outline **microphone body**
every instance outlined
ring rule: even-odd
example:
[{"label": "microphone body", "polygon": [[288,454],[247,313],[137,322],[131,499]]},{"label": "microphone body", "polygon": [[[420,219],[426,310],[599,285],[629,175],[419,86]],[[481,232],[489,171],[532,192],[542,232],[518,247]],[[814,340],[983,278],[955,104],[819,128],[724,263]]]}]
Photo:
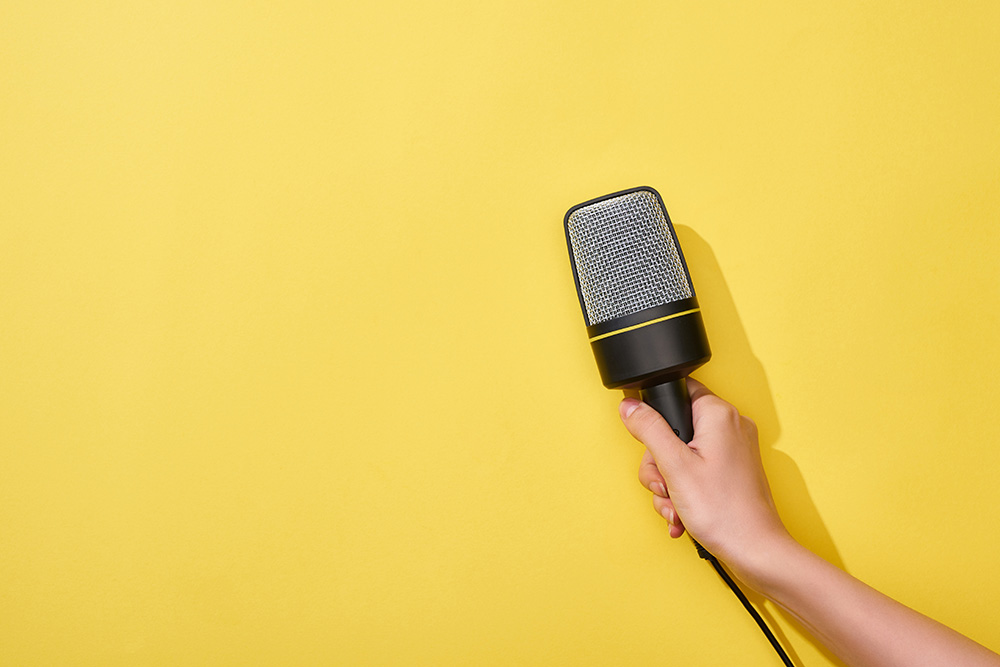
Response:
[{"label": "microphone body", "polygon": [[564,222],[568,247],[579,299],[587,326],[587,332],[603,384],[610,389],[620,389],[637,396],[660,413],[684,442],[693,439],[690,402],[685,377],[710,359],[711,352],[697,298],[677,238],[659,194],[650,187],[638,187],[590,200],[568,210]]}]

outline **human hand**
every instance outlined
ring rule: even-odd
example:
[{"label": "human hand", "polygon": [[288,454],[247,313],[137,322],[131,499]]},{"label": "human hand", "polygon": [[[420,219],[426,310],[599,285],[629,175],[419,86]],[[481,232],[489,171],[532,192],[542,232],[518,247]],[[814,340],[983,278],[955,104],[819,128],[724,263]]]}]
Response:
[{"label": "human hand", "polygon": [[671,522],[670,535],[677,538],[686,531],[722,562],[738,579],[793,615],[846,665],[976,665],[1000,667],[1000,655],[947,627],[887,597],[799,545],[786,531],[777,513],[760,458],[757,430],[753,422],[695,380],[687,379],[692,402],[694,439],[686,445],[653,408],[630,397],[620,403],[620,412],[627,430],[647,447],[639,472],[640,483],[653,492],[654,507]]},{"label": "human hand", "polygon": [[620,413],[628,431],[646,447],[639,470],[639,481],[653,493],[653,507],[670,522],[670,537],[679,538],[686,530],[709,551],[725,562],[740,577],[740,569],[749,570],[755,554],[762,554],[762,548],[776,540],[790,539],[777,513],[760,457],[756,425],[733,406],[715,395],[699,382],[689,378],[687,382],[692,400],[694,439],[687,445],[677,437],[664,419],[652,407],[628,397],[620,403]]}]

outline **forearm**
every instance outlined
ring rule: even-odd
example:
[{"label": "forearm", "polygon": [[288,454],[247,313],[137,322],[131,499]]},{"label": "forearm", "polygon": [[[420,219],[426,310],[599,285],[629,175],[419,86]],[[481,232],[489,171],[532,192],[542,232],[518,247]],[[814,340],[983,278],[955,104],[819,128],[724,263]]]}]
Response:
[{"label": "forearm", "polygon": [[762,550],[754,563],[749,563],[735,573],[747,584],[791,614],[831,651],[850,666],[906,666],[931,665],[1000,666],[1000,656],[945,626],[887,597],[809,551],[790,538],[781,536]]}]

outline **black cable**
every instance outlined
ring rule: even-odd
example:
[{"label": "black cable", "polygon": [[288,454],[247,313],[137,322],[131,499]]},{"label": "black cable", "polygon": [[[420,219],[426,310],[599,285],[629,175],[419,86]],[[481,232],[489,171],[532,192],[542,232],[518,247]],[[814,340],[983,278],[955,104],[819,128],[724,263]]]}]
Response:
[{"label": "black cable", "polygon": [[706,550],[702,545],[692,538],[694,544],[701,558],[708,561],[740,601],[758,625],[786,667],[795,667],[783,649],[762,618],[738,586],[726,572],[715,556]]}]

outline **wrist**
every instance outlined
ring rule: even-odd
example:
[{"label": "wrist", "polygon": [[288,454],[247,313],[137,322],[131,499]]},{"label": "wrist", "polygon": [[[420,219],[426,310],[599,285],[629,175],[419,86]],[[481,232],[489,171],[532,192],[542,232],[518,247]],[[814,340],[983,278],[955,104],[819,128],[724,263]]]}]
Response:
[{"label": "wrist", "polygon": [[723,560],[735,576],[743,583],[756,592],[766,597],[771,598],[775,589],[779,586],[791,563],[797,560],[804,553],[809,553],[807,549],[801,545],[783,527],[746,544],[738,554],[733,554]]}]

